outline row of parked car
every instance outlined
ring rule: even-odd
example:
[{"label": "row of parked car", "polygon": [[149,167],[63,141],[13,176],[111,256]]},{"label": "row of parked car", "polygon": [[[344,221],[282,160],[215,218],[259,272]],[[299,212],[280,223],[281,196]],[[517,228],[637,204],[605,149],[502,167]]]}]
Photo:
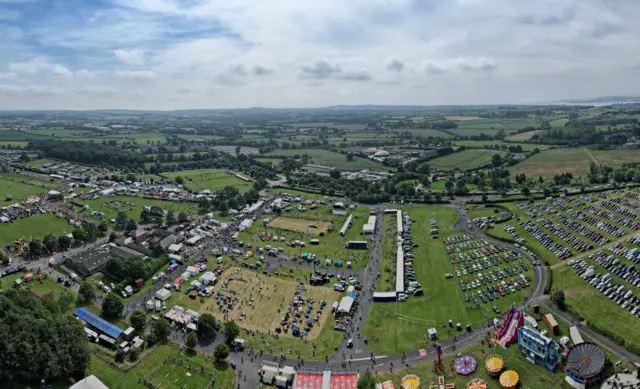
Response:
[{"label": "row of parked car", "polygon": [[624,229],[607,223],[601,220],[588,215],[583,212],[578,210],[573,210],[571,209],[566,212],[571,216],[579,220],[593,226],[598,229],[606,232],[616,237],[622,237],[625,233]]},{"label": "row of parked car", "polygon": [[516,200],[514,203],[521,211],[525,212],[525,214],[531,218],[541,216],[541,214],[539,211],[532,207],[527,204],[522,203]]},{"label": "row of parked car", "polygon": [[[631,201],[626,198],[622,197],[617,197],[610,200],[613,201],[613,202],[635,210],[640,211],[640,202],[635,202]],[[640,201],[640,200],[636,200],[636,201]],[[636,215],[638,215],[637,212]]]},{"label": "row of parked car", "polygon": [[[493,282],[511,277],[528,270],[528,265],[521,261],[520,264],[516,264],[511,268],[505,267],[502,269],[496,269],[487,271],[484,273],[478,273],[471,281],[460,278],[459,283],[462,291],[473,289],[487,284]],[[460,277],[459,269],[455,268],[456,274]],[[525,279],[527,283],[530,281],[530,277],[526,276]]]},{"label": "row of parked car", "polygon": [[582,252],[587,251],[593,248],[593,246],[584,242],[580,239],[571,233],[567,231],[559,224],[551,222],[548,218],[538,218],[537,221],[538,223],[550,231],[555,235],[560,238],[571,247],[572,247],[577,251]]},{"label": "row of parked car", "polygon": [[562,214],[557,214],[553,216],[556,220],[568,227],[572,230],[592,241],[600,245],[606,244],[608,240],[604,235],[598,232],[593,231],[583,224],[573,219],[567,217]]},{"label": "row of parked car", "polygon": [[[618,243],[608,248],[608,250],[619,256],[637,264],[640,264],[640,249],[637,247],[630,248],[625,246],[621,243]],[[639,234],[627,240],[627,242],[636,246],[640,246],[640,234]]]},{"label": "row of parked car", "polygon": [[640,299],[623,285],[614,283],[610,273],[604,274],[596,273],[593,266],[588,264],[585,260],[569,260],[568,265],[574,269],[579,276],[588,282],[592,286],[597,289],[623,309],[627,310],[633,315],[640,318]]},{"label": "row of parked car", "polygon": [[[527,241],[519,235],[514,227],[507,224],[506,223],[503,227],[503,228],[508,234],[512,236],[513,239],[517,242],[521,244],[523,244]],[[511,217],[517,217],[517,214],[515,214]],[[518,219],[513,219],[516,220],[520,220]]]},{"label": "row of parked car", "polygon": [[600,207],[622,215],[636,220],[640,220],[640,214],[632,210],[625,207],[622,207],[616,204],[601,200],[596,204]]},{"label": "row of parked car", "polygon": [[605,211],[590,205],[586,207],[585,206],[584,210],[607,220],[624,226],[631,229],[635,230],[640,229],[640,221],[636,221],[622,217],[621,217],[610,212]]},{"label": "row of parked car", "polygon": [[627,265],[623,263],[617,258],[612,255],[607,255],[603,252],[598,252],[588,257],[604,268],[608,270],[618,277],[628,282],[632,285],[636,287],[640,286],[640,271],[638,271],[634,265]]},{"label": "row of parked car", "polygon": [[[413,249],[418,247],[418,245],[412,242],[411,225],[410,219],[406,210],[403,215],[405,220],[402,236],[404,238],[403,247],[403,253],[405,257],[404,267],[405,287],[405,293],[398,294],[397,301],[403,302],[407,300],[409,294],[416,296],[422,296],[424,292],[416,278],[412,263],[413,261]],[[435,218],[431,218],[430,223],[432,227],[437,228],[437,223]]]},{"label": "row of parked car", "polygon": [[522,227],[528,232],[539,242],[546,248],[559,258],[564,260],[572,256],[573,254],[570,249],[558,243],[554,243],[550,236],[545,232],[538,227],[531,221],[521,222],[520,225]]},{"label": "row of parked car", "polygon": [[545,203],[539,202],[535,202],[534,205],[544,213],[547,214],[555,214],[556,212],[555,208]]}]

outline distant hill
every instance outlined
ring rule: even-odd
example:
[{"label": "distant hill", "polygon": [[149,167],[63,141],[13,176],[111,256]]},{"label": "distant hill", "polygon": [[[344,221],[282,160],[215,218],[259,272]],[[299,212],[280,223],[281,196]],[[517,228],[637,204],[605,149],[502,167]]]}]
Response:
[{"label": "distant hill", "polygon": [[578,99],[569,99],[558,101],[563,103],[582,104],[605,104],[628,103],[640,103],[640,97],[636,96],[605,96],[601,97],[590,98]]}]

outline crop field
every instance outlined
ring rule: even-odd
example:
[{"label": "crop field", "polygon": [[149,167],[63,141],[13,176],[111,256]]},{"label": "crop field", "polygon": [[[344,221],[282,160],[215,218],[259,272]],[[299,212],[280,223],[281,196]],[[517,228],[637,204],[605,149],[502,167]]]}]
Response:
[{"label": "crop field", "polygon": [[319,221],[312,221],[301,219],[279,217],[272,220],[267,225],[272,228],[290,231],[308,233],[308,234],[317,235],[323,232],[327,232],[331,226],[331,222]]},{"label": "crop field", "polygon": [[[363,225],[368,221],[369,209],[365,207],[359,207],[354,210],[349,210],[348,214],[354,214],[352,227],[348,229],[344,237],[338,233],[348,216],[331,215],[331,206],[319,206],[318,208],[304,212],[283,212],[283,216],[287,218],[307,219],[304,223],[319,225],[318,222],[333,222],[333,232],[327,232],[322,236],[300,232],[278,230],[264,226],[261,220],[254,222],[250,229],[240,232],[238,240],[258,246],[270,245],[275,248],[283,248],[284,252],[280,255],[299,259],[303,252],[316,255],[322,265],[325,259],[335,260],[340,259],[344,262],[352,261],[354,269],[366,267],[369,257],[369,250],[352,250],[344,248],[347,241],[356,241],[365,240],[361,233]],[[306,242],[306,247],[295,247],[287,246],[285,241],[272,242],[264,237],[268,233],[282,237],[289,241],[299,240]],[[309,245],[309,240],[315,238],[319,240],[319,245]],[[262,218],[270,218],[267,213]]]},{"label": "crop field", "polygon": [[504,128],[497,128],[502,126],[493,124],[491,126],[496,128],[462,128],[449,129],[448,131],[459,136],[471,136],[483,134],[485,135],[492,136],[496,135],[501,129],[504,130]]},{"label": "crop field", "polygon": [[292,126],[296,128],[319,128],[323,127],[332,128],[336,128],[348,130],[361,130],[365,129],[367,125],[363,123],[345,123],[319,122],[306,122],[302,123],[283,123],[281,124]]},{"label": "crop field", "polygon": [[180,175],[185,181],[186,186],[193,190],[207,190],[216,191],[228,186],[236,187],[241,193],[248,192],[251,188],[253,184],[252,182],[246,182],[238,178],[231,174],[227,174],[225,170],[217,169],[203,169],[199,170],[187,170],[163,173],[167,178],[174,179]]},{"label": "crop field", "polygon": [[445,116],[445,119],[448,120],[463,122],[479,120],[483,119],[482,118],[478,116]]},{"label": "crop field", "polygon": [[624,149],[622,150],[589,150],[589,153],[596,159],[598,163],[612,167],[618,167],[625,163],[640,163],[640,151],[637,149]]},{"label": "crop field", "polygon": [[451,170],[458,169],[463,170],[479,168],[490,164],[492,159],[493,155],[498,154],[502,157],[506,156],[506,152],[497,150],[479,149],[469,149],[463,151],[434,159],[429,161],[430,166],[433,167],[444,170]]},{"label": "crop field", "polygon": [[[241,278],[249,283],[241,293],[233,295],[238,299],[233,309],[227,311],[226,316],[237,323],[240,327],[253,331],[269,332],[280,326],[281,319],[295,295],[298,285],[297,281],[268,276],[245,269],[231,267],[225,274],[216,288],[220,290],[230,276],[236,279]],[[319,310],[321,301],[326,301],[328,305],[323,309],[320,320],[313,325],[306,340],[312,340],[318,337],[325,321],[331,318],[331,303],[340,299],[341,295],[326,287],[315,287],[307,286],[302,296],[314,301],[314,313]],[[222,305],[218,306],[215,297],[210,297],[202,306],[200,313],[210,313],[222,320],[225,315],[222,311]],[[292,336],[289,334],[280,334],[281,337]],[[221,290],[230,297],[232,294]]]},{"label": "crop field", "polygon": [[563,148],[543,151],[528,158],[509,168],[512,174],[519,174],[523,173],[527,176],[532,177],[536,177],[540,175],[544,178],[551,178],[555,175],[563,173],[570,173],[574,176],[580,176],[587,175],[589,170],[590,165],[593,161],[585,149],[581,148]]},{"label": "crop field", "polygon": [[281,159],[275,158],[256,158],[256,161],[267,164],[278,165],[281,163]]},{"label": "crop field", "polygon": [[166,143],[166,139],[165,135],[156,133],[133,133],[129,134],[118,134],[96,137],[73,137],[59,138],[68,141],[77,141],[101,143],[104,141],[115,141],[119,143],[126,142],[134,142],[139,144],[156,143]]},{"label": "crop field", "polygon": [[[419,247],[414,250],[413,267],[416,274],[416,280],[424,286],[424,296],[410,296],[406,302],[392,303],[372,303],[364,332],[371,340],[379,337],[379,341],[369,341],[368,346],[377,353],[386,354],[398,353],[424,347],[431,347],[432,342],[424,338],[428,328],[435,327],[438,331],[439,339],[446,339],[460,334],[456,329],[448,330],[448,320],[465,325],[479,326],[496,316],[490,307],[495,304],[503,313],[510,304],[521,302],[530,289],[529,287],[515,293],[481,305],[482,309],[466,309],[464,295],[472,292],[462,292],[456,279],[445,279],[445,273],[453,273],[453,266],[449,263],[446,247],[441,239],[432,239],[429,233],[430,228],[429,217],[436,217],[442,237],[454,233],[452,226],[457,218],[455,211],[449,208],[439,207],[430,208],[408,209],[409,215],[416,222],[412,224],[412,236]],[[530,270],[524,274],[532,274]]]},{"label": "crop field", "polygon": [[0,223],[0,243],[3,247],[8,244],[12,243],[17,239],[23,238],[27,240],[36,239],[42,239],[50,233],[56,236],[56,237],[66,233],[70,233],[76,228],[68,224],[64,218],[58,218],[54,215],[50,213],[42,214],[39,213],[34,215],[22,218],[17,220],[12,223]]},{"label": "crop field", "polygon": [[566,123],[570,122],[569,121],[569,119],[565,118],[560,118],[549,121],[549,123],[552,128],[561,128],[565,127]]},{"label": "crop field", "polygon": [[353,161],[348,161],[345,155],[321,149],[290,149],[288,150],[275,150],[264,155],[273,156],[290,156],[288,157],[307,155],[312,158],[313,164],[323,165],[346,170],[360,170],[364,169],[382,171],[388,171],[389,169],[380,163],[366,158],[354,157]]},{"label": "crop field", "polygon": [[81,136],[87,134],[91,134],[92,132],[88,130],[72,130],[57,128],[51,128],[49,129],[42,128],[38,129],[32,130],[27,131],[32,134],[43,136],[60,137],[72,137]]},{"label": "crop field", "polygon": [[529,140],[535,135],[540,134],[544,132],[543,130],[533,130],[535,131],[530,131],[516,134],[505,137],[505,140],[518,142],[516,141],[524,141]]},{"label": "crop field", "polygon": [[[120,211],[125,212],[129,218],[139,221],[143,206],[147,206],[151,207],[156,206],[163,210],[172,211],[177,219],[179,212],[185,212],[188,216],[197,213],[198,209],[197,205],[193,204],[156,200],[144,199],[139,197],[127,196],[116,196],[112,197],[104,196],[96,200],[78,200],[79,203],[89,205],[90,209],[83,212],[86,216],[102,221],[106,221],[112,218],[116,218]],[[92,211],[104,212],[104,218],[97,215],[91,215]]]}]

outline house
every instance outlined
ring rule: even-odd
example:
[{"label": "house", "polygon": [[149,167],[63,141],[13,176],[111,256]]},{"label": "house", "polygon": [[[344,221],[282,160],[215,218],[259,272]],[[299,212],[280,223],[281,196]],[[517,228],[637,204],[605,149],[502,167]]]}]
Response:
[{"label": "house", "polygon": [[135,251],[148,257],[153,257],[153,252],[147,248],[143,246],[134,243],[130,243],[125,245],[128,248]]},{"label": "house", "polygon": [[139,258],[143,258],[145,255],[137,251],[125,246],[118,246],[112,245],[109,250],[112,255],[116,257],[120,258],[124,260]]},{"label": "house", "polygon": [[147,238],[148,236],[147,231],[143,230],[136,230],[131,232],[131,236],[135,242],[136,243],[140,243],[144,242]]},{"label": "house", "polygon": [[81,252],[68,256],[65,260],[64,265],[72,270],[84,278],[101,271],[112,256],[109,250],[99,249],[94,249]]}]

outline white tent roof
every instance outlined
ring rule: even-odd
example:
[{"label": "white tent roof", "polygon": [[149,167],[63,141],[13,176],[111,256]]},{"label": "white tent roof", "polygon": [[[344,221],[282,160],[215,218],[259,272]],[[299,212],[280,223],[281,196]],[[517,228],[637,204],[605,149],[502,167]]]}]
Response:
[{"label": "white tent roof", "polygon": [[163,301],[167,300],[171,295],[171,292],[168,290],[164,288],[161,288],[163,289],[159,289],[155,294],[155,297],[160,300]]},{"label": "white tent roof", "polygon": [[93,375],[86,377],[69,388],[72,389],[110,389],[101,382],[98,378]]},{"label": "white tent roof", "polygon": [[337,311],[341,313],[349,313],[354,302],[353,298],[348,296],[344,296],[346,297],[343,297],[340,303]]}]

